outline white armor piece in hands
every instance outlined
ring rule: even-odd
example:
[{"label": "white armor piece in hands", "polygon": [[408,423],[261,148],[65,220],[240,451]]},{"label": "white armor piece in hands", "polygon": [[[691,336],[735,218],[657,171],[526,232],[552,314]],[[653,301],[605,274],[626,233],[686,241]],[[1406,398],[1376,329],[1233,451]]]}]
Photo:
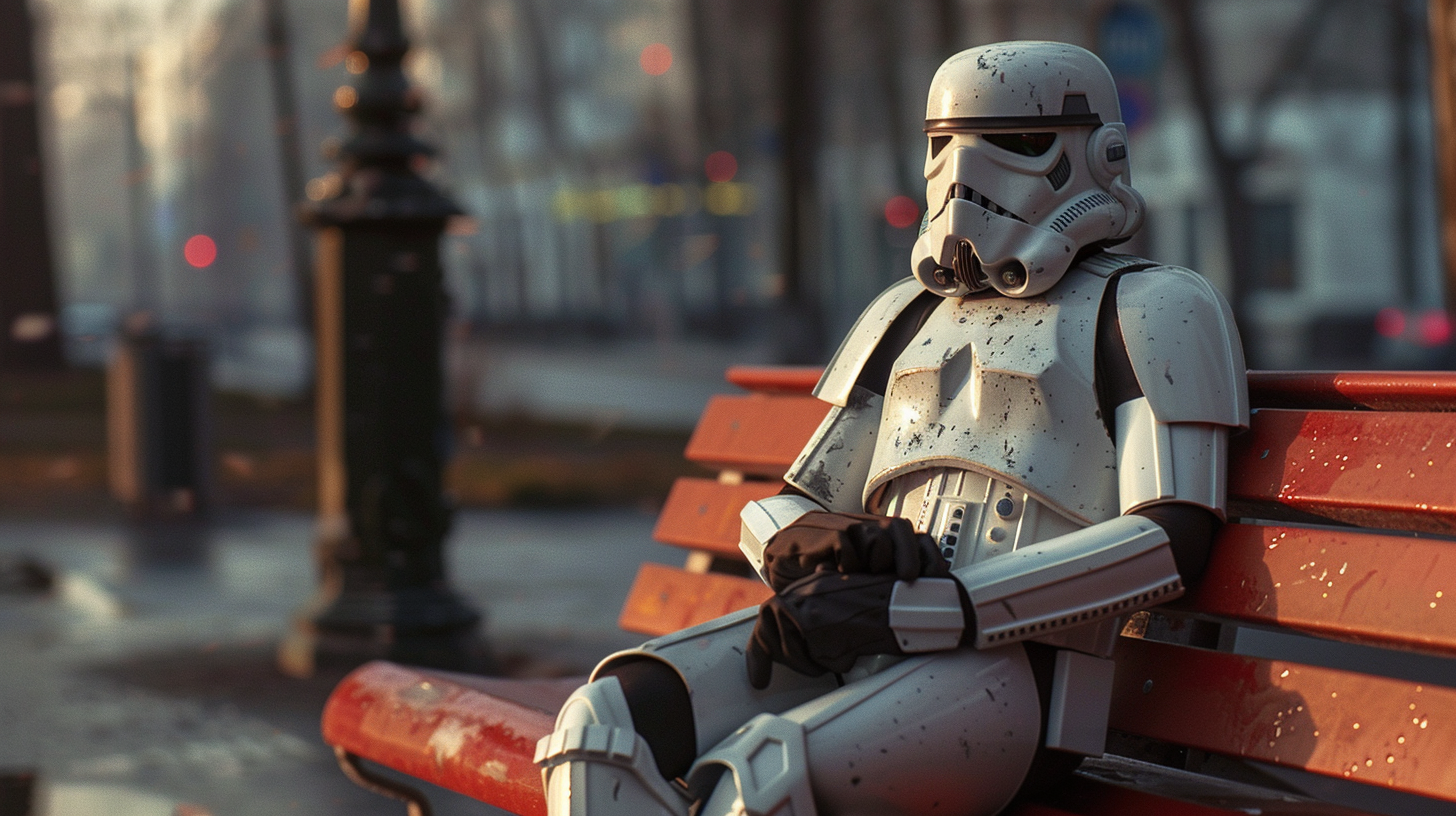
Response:
[{"label": "white armor piece in hands", "polygon": [[[814,392],[833,407],[784,480],[797,491],[750,504],[743,512],[742,550],[767,581],[764,550],[779,532],[817,511],[897,516],[934,539],[950,575],[896,582],[888,602],[888,622],[900,655],[862,657],[842,676],[809,677],[779,666],[764,690],[749,686],[742,655],[756,616],[750,609],[608,658],[564,711],[539,752],[551,815],[578,814],[696,814],[993,814],[1010,802],[1042,749],[1084,755],[1101,753],[1111,684],[1111,648],[1126,613],[1175,597],[1184,590],[1169,532],[1154,517],[1158,508],[1181,507],[1222,518],[1226,436],[1248,421],[1243,359],[1228,307],[1195,273],[1100,251],[1137,230],[1143,202],[1127,181],[1126,138],[1110,76],[1094,55],[1059,43],[1009,43],[972,49],[948,60],[933,81],[928,107],[927,218],[912,258],[913,277],[892,286],[865,310]],[[646,741],[614,673],[646,661],[684,688],[693,759],[674,782],[662,779]],[[1037,677],[1050,681],[1050,695],[1038,696]]]}]

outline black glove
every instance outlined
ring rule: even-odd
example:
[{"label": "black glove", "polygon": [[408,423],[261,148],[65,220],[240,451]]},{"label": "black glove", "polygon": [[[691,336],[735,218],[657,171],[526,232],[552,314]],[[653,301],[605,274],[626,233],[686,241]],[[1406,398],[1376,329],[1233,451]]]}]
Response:
[{"label": "black glove", "polygon": [[849,573],[891,574],[903,580],[913,580],[919,577],[944,577],[949,575],[949,567],[930,536],[915,532],[908,520],[895,517],[810,511],[771,537],[763,553],[764,572],[770,586],[778,593],[820,569]]},{"label": "black glove", "polygon": [[875,654],[902,654],[888,620],[891,595],[898,577],[893,574],[840,573],[823,570],[802,578],[763,603],[745,652],[750,685],[760,690],[770,683],[774,661],[813,678],[829,671],[840,673],[848,671],[859,656]]}]

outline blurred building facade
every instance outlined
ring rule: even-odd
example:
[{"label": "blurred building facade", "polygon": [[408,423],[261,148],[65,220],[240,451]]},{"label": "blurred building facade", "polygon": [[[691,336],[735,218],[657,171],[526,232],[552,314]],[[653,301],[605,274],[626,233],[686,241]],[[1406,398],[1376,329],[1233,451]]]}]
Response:
[{"label": "blurred building facade", "polygon": [[[468,345],[702,342],[727,347],[765,342],[792,309],[812,311],[819,333],[791,335],[768,356],[822,358],[873,294],[906,272],[922,201],[924,89],[940,60],[965,46],[1005,39],[1064,39],[1100,52],[1118,74],[1133,135],[1134,181],[1151,204],[1147,229],[1126,249],[1200,270],[1235,299],[1260,367],[1436,365],[1451,342],[1441,283],[1424,9],[1420,0],[1164,0],[913,0],[416,0],[406,3],[416,47],[408,69],[424,93],[427,137],[442,150],[431,172],[472,215],[451,226],[445,253],[459,338]],[[332,181],[318,146],[344,131],[330,100],[355,66],[342,48],[345,4],[266,0],[118,4],[44,0],[37,6],[49,52],[49,104],[66,323],[73,359],[99,360],[107,333],[132,312],[212,339],[222,383],[282,393],[305,387],[309,353],[296,291],[307,275],[290,249],[288,198],[323,197]],[[270,1],[285,10],[298,121],[281,123],[270,72],[278,67],[266,27]],[[296,127],[307,187],[287,191],[279,127]],[[1230,236],[1219,177],[1235,172],[1245,219]],[[183,249],[198,234],[212,240],[216,259],[194,266]]]}]

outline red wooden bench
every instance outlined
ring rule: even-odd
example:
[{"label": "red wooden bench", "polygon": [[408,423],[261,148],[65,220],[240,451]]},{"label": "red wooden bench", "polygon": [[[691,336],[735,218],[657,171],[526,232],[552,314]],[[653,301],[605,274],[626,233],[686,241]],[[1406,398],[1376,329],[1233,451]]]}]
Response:
[{"label": "red wooden bench", "polygon": [[[1252,428],[1231,441],[1230,514],[1206,575],[1194,592],[1130,625],[1119,645],[1109,750],[1221,773],[1197,774],[1115,756],[1090,761],[1067,786],[1013,806],[1013,816],[1211,816],[1215,814],[1323,814],[1363,812],[1230,781],[1225,776],[1260,776],[1244,760],[1400,791],[1436,803],[1456,803],[1456,688],[1383,676],[1398,657],[1373,661],[1368,674],[1230,652],[1234,624],[1405,653],[1456,656],[1456,374],[1250,372]],[[827,409],[807,394],[818,374],[808,369],[733,369],[728,378],[748,393],[719,396],[709,404],[687,448],[686,457],[718,472],[716,477],[684,478],[673,487],[658,521],[654,538],[690,550],[684,568],[643,564],[619,620],[625,629],[647,635],[667,633],[761,601],[769,591],[747,572],[737,549],[739,507],[778,490],[778,480]],[[339,684],[323,712],[323,733],[351,774],[362,773],[359,756],[521,814],[545,814],[538,770],[530,763],[537,739],[550,730],[557,706],[580,680],[535,682],[466,677],[372,662]]]}]

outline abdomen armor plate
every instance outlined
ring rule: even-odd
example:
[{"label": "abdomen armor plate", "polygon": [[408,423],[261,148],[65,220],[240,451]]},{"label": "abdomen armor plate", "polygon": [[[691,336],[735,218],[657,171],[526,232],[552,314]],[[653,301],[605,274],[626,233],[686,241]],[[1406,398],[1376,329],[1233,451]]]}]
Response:
[{"label": "abdomen armor plate", "polygon": [[909,519],[916,530],[931,534],[952,569],[965,566],[1079,529],[1081,525],[1052,510],[1013,484],[975,472],[950,468],[931,468],[896,477],[877,497],[872,512]]}]

